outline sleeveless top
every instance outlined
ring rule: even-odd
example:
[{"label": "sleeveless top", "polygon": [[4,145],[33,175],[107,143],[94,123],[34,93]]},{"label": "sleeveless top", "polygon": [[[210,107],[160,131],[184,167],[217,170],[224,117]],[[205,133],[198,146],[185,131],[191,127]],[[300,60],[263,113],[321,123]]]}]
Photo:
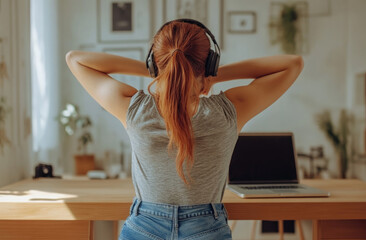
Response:
[{"label": "sleeveless top", "polygon": [[143,90],[139,90],[131,99],[127,112],[126,129],[130,139],[132,152],[131,172],[136,195],[140,200],[144,201],[177,205],[190,205],[210,203],[220,203],[223,197],[231,158],[238,137],[237,130],[237,120],[235,107],[222,91],[218,94],[200,98],[198,109],[191,119],[195,142],[194,149],[194,163],[190,173],[192,181],[190,185],[185,184],[176,171],[175,154],[168,152],[167,147],[169,142],[165,122],[158,110],[154,97],[149,94],[145,94]]}]

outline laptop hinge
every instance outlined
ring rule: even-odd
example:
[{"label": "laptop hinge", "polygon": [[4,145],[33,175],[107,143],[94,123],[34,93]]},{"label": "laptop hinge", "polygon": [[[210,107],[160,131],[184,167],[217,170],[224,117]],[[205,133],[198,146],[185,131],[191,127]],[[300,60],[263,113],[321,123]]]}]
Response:
[{"label": "laptop hinge", "polygon": [[292,180],[294,181],[229,181],[228,184],[269,184],[267,185],[274,184],[296,184],[300,183],[296,180]]}]

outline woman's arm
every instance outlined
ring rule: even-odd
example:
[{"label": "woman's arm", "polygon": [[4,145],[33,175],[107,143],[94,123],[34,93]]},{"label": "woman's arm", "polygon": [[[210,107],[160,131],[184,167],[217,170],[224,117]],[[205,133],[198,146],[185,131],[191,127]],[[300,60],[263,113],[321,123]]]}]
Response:
[{"label": "woman's arm", "polygon": [[120,56],[105,53],[97,52],[89,52],[73,50],[67,53],[67,60],[69,57],[75,60],[80,64],[98,71],[108,74],[120,74],[133,75],[145,77],[151,77],[146,67],[145,63],[140,61]]},{"label": "woman's arm", "polygon": [[303,60],[301,56],[293,55],[281,55],[277,56],[273,56],[246,60],[222,66],[219,68],[217,76],[210,79],[214,83],[237,79],[246,79],[255,78],[249,85],[232,88],[226,91],[225,90],[225,95],[232,101],[236,108],[237,112],[238,128],[238,132],[240,132],[241,128],[252,118],[264,110],[272,104],[282,95],[286,92],[288,88],[292,85],[299,75],[303,68]]},{"label": "woman's arm", "polygon": [[148,70],[143,62],[123,57],[104,53],[77,51],[71,51],[66,54],[66,61],[71,71],[80,83],[91,96],[105,109],[121,121],[125,127],[126,114],[131,97],[138,91],[130,85],[118,81],[107,75],[113,73],[133,75],[148,77],[150,76]]}]

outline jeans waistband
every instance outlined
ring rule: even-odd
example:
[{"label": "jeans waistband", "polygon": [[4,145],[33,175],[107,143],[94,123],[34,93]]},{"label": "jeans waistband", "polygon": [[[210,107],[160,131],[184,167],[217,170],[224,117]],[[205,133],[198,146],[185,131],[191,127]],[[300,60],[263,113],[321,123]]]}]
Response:
[{"label": "jeans waistband", "polygon": [[174,215],[176,214],[179,220],[183,220],[183,219],[201,216],[208,215],[212,215],[217,219],[220,214],[224,214],[227,218],[227,211],[222,203],[213,203],[193,205],[175,205],[160,203],[154,203],[150,202],[142,201],[136,197],[134,197],[133,202],[130,208],[130,214],[138,215],[140,213],[150,214],[153,215],[169,219],[173,219]]}]

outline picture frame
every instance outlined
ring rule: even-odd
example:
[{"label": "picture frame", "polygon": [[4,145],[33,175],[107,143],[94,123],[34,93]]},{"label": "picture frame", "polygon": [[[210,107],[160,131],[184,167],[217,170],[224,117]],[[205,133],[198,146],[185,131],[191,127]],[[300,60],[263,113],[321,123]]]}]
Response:
[{"label": "picture frame", "polygon": [[[104,47],[103,52],[111,54],[129,58],[137,60],[142,61],[144,55],[143,54],[143,48],[137,47],[133,47],[131,48],[105,48]],[[110,76],[117,80],[127,84],[139,90],[143,89],[145,85],[144,84],[144,78],[139,76],[126,75],[120,74],[110,74]]]},{"label": "picture frame", "polygon": [[[223,19],[222,14],[222,8],[223,0],[164,0],[164,22],[170,21],[179,18],[190,18],[199,21],[205,25],[211,32],[214,36],[221,50],[223,50],[224,46],[222,32],[222,23]],[[198,8],[202,11],[197,11]]]},{"label": "picture frame", "polygon": [[191,18],[196,20],[204,24],[205,26],[208,25],[208,8],[207,10],[208,4],[208,0],[176,0],[176,17],[179,18]]},{"label": "picture frame", "polygon": [[227,12],[227,20],[228,18],[227,25],[227,31],[230,33],[256,33],[256,12],[252,11],[231,11]]},{"label": "picture frame", "polygon": [[151,24],[152,20],[151,5],[151,1],[147,0],[97,0],[98,36],[98,42],[104,43],[139,42],[146,42],[150,40],[152,33]]}]

